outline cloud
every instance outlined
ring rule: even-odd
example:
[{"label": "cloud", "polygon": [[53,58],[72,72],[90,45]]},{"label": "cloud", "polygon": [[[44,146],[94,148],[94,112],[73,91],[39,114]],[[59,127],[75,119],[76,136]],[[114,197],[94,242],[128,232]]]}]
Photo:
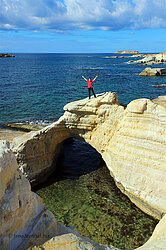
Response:
[{"label": "cloud", "polygon": [[144,29],[149,28],[153,29],[158,28],[166,28],[166,0],[63,0],[0,0],[0,30],[26,30],[41,31],[62,32],[66,32],[74,30],[94,30],[98,29],[109,30]]}]

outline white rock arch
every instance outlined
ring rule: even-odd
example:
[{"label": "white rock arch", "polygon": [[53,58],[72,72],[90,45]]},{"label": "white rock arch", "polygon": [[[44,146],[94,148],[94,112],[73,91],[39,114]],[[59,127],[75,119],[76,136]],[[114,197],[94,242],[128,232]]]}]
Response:
[{"label": "white rock arch", "polygon": [[160,219],[166,211],[166,130],[166,108],[153,102],[148,99],[140,99],[132,101],[126,108],[119,104],[117,94],[110,92],[98,95],[97,98],[85,99],[68,104],[64,107],[65,113],[58,121],[47,127],[37,132],[33,132],[16,140],[14,149],[20,169],[31,181],[40,180],[42,176],[46,176],[46,173],[52,170],[52,162],[58,157],[61,142],[70,137],[81,138],[91,145],[101,154],[117,185],[134,203],[144,211],[156,218]]}]

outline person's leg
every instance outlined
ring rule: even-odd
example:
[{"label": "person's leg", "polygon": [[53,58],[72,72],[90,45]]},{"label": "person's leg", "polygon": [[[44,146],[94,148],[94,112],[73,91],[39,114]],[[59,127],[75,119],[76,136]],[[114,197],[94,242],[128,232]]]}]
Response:
[{"label": "person's leg", "polygon": [[89,100],[91,96],[90,93],[90,88],[88,88],[89,96]]},{"label": "person's leg", "polygon": [[96,98],[96,96],[92,87],[92,92],[95,98]]}]

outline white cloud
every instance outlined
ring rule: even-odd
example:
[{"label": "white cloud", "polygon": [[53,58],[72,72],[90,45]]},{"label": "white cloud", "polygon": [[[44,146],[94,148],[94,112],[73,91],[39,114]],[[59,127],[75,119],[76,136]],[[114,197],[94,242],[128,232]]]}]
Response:
[{"label": "white cloud", "polygon": [[93,0],[19,0],[0,0],[0,29],[35,30],[42,31],[42,30],[55,32],[59,31],[64,32],[76,29],[85,30],[95,29],[112,30],[133,29],[156,28],[166,28],[166,0]]}]

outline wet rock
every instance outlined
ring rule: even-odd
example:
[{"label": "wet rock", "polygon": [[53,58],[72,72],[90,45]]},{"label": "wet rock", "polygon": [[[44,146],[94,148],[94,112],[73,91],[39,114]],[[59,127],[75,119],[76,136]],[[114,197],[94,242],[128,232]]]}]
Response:
[{"label": "wet rock", "polygon": [[13,123],[9,123],[3,126],[6,127],[22,130],[21,131],[29,132],[32,131],[36,131],[40,130],[45,127],[46,127],[46,125],[36,124],[29,124]]},{"label": "wet rock", "polygon": [[166,86],[166,84],[161,84],[163,85],[154,85],[154,87],[159,88],[165,88]]},{"label": "wet rock", "polygon": [[164,68],[152,68],[148,67],[144,69],[139,75],[144,76],[161,76],[166,75],[166,69]]},{"label": "wet rock", "polygon": [[15,57],[16,56],[6,53],[0,53],[0,57],[5,58],[11,57]]}]

